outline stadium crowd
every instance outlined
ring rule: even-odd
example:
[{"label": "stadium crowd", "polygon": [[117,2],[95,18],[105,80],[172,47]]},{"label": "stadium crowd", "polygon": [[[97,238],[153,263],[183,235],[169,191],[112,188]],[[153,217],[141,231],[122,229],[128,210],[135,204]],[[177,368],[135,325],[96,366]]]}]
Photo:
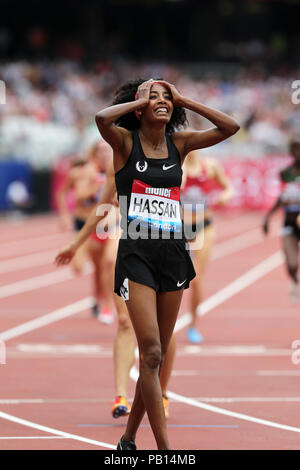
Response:
[{"label": "stadium crowd", "polygon": [[[112,100],[112,92],[125,77],[163,77],[168,81],[175,84],[181,92],[211,106],[233,115],[241,123],[242,129],[235,137],[213,149],[220,156],[258,157],[267,154],[277,154],[286,152],[289,136],[300,124],[300,108],[292,102],[292,83],[299,75],[296,70],[292,73],[280,68],[277,73],[268,76],[261,65],[243,69],[239,67],[229,80],[219,72],[207,67],[201,74],[201,63],[191,71],[185,66],[156,63],[140,64],[120,60],[115,63],[105,61],[96,63],[86,69],[73,61],[62,60],[58,62],[43,61],[35,63],[23,61],[0,64],[0,78],[6,85],[6,103],[0,106],[0,158],[26,159],[36,168],[48,168],[63,156],[83,152],[98,136],[94,120],[95,113]],[[193,115],[188,117],[191,127],[195,124]],[[209,124],[203,119],[200,125],[203,129]]]}]

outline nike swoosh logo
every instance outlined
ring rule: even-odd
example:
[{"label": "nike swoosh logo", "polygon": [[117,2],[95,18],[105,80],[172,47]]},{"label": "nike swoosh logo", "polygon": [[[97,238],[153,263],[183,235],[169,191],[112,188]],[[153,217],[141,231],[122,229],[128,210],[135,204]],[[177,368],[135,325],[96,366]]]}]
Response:
[{"label": "nike swoosh logo", "polygon": [[167,166],[164,164],[163,166],[163,170],[167,170],[177,165],[178,164],[174,164]]},{"label": "nike swoosh logo", "polygon": [[181,287],[186,281],[185,279],[184,281],[180,283],[178,280],[177,284],[177,287]]}]

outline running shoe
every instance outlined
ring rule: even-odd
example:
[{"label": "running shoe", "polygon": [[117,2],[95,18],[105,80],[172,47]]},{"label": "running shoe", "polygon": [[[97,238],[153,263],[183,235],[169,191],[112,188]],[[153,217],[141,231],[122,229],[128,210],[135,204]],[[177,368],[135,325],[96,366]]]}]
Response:
[{"label": "running shoe", "polygon": [[293,282],[290,284],[289,295],[290,299],[292,303],[296,304],[299,303],[300,298],[299,285],[298,283]]},{"label": "running shoe", "polygon": [[113,323],[114,319],[112,311],[108,308],[103,308],[105,309],[101,309],[100,313],[98,315],[98,320],[102,323],[109,325]]},{"label": "running shoe", "polygon": [[192,327],[188,329],[187,333],[187,337],[188,341],[195,344],[199,344],[203,342],[204,341],[204,337],[200,334],[196,328]]},{"label": "running shoe", "polygon": [[135,442],[132,440],[126,441],[121,438],[117,446],[117,449],[115,450],[137,450],[136,447]]},{"label": "running shoe", "polygon": [[98,305],[96,302],[92,307],[91,312],[94,317],[98,318],[99,314],[99,310]]},{"label": "running shoe", "polygon": [[117,396],[116,399],[111,411],[112,415],[114,418],[118,418],[122,416],[127,416],[130,412],[131,408],[127,400],[124,396]]},{"label": "running shoe", "polygon": [[169,417],[169,401],[167,395],[164,395],[163,393],[162,399],[163,397],[163,402],[165,414],[166,419],[170,418]]}]

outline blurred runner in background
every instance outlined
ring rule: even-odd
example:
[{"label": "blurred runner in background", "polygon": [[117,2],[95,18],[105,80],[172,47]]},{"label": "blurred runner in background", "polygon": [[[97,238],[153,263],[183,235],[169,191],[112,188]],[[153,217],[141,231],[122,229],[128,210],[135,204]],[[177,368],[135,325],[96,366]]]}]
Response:
[{"label": "blurred runner in background", "polygon": [[270,218],[279,208],[283,208],[284,214],[284,218],[282,232],[282,240],[283,250],[285,257],[287,271],[291,281],[289,293],[290,299],[293,303],[298,303],[300,298],[299,287],[299,278],[298,274],[299,262],[300,221],[300,135],[296,135],[291,138],[290,145],[290,153],[294,158],[294,162],[288,167],[280,172],[280,176],[282,184],[281,193],[273,206],[266,214],[263,225],[263,232],[268,235]]},{"label": "blurred runner in background", "polygon": [[[95,207],[100,196],[105,182],[105,174],[108,163],[112,157],[112,152],[110,147],[103,141],[99,141],[88,150],[86,158],[73,160],[70,170],[63,185],[58,193],[57,200],[61,225],[64,230],[69,230],[73,225],[74,231],[79,231],[83,226],[92,209]],[[89,256],[93,264],[94,268],[94,277],[93,292],[95,300],[92,312],[101,322],[108,324],[113,323],[112,303],[113,275],[114,271],[115,249],[115,241],[109,237],[105,231],[101,234],[92,234],[80,248],[74,257],[71,264],[73,269],[76,274],[81,274],[86,260]],[[74,207],[72,215],[68,208],[67,201],[68,195],[71,190],[73,192],[74,200]]]},{"label": "blurred runner in background", "polygon": [[[191,322],[187,331],[187,337],[189,342],[198,344],[205,340],[197,328],[197,316],[201,316],[201,304],[203,300],[203,278],[206,267],[210,257],[212,247],[215,240],[215,230],[212,221],[212,215],[210,207],[211,203],[224,205],[234,196],[234,190],[227,177],[222,167],[215,159],[209,158],[202,159],[198,151],[192,151],[186,160],[184,166],[184,176],[183,189],[181,201],[184,206],[184,216],[185,232],[187,240],[196,242],[194,251],[191,245],[191,250],[196,276],[191,282],[191,295],[190,300]],[[223,190],[218,192],[217,200],[212,201],[210,196],[220,188]],[[203,211],[203,218],[199,217],[199,210]]]}]

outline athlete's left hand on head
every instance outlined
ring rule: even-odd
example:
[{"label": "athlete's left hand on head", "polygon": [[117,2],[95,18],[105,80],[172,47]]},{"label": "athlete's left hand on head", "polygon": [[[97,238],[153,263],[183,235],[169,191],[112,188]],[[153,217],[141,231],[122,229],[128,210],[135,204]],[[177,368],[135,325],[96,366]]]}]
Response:
[{"label": "athlete's left hand on head", "polygon": [[157,83],[159,83],[167,87],[169,90],[172,96],[173,105],[176,106],[181,107],[179,106],[184,106],[184,102],[185,98],[182,96],[174,85],[169,83],[169,82],[162,80],[158,80]]},{"label": "athlete's left hand on head", "polygon": [[300,230],[300,213],[299,213],[296,220],[297,225]]}]

